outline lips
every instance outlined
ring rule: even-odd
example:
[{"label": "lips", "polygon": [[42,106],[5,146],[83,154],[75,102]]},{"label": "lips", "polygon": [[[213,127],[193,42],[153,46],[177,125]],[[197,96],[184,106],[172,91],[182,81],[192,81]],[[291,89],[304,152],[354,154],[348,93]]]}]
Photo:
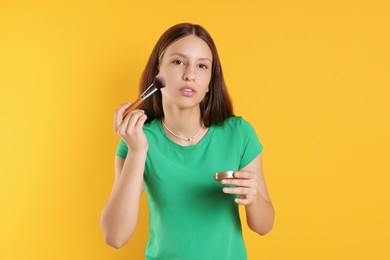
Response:
[{"label": "lips", "polygon": [[194,89],[190,87],[186,86],[187,87],[183,87],[179,89],[181,94],[184,96],[189,97],[191,97],[195,95],[196,93],[195,89]]}]

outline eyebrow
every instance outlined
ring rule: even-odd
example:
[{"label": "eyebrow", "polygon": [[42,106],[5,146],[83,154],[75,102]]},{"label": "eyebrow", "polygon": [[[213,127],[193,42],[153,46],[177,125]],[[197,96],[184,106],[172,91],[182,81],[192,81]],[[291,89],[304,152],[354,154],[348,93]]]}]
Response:
[{"label": "eyebrow", "polygon": [[[170,56],[170,57],[176,55],[186,58],[187,58],[187,56],[181,53],[175,52],[176,53],[172,53]],[[197,60],[206,60],[210,62],[211,64],[211,60],[208,58],[200,58]]]}]

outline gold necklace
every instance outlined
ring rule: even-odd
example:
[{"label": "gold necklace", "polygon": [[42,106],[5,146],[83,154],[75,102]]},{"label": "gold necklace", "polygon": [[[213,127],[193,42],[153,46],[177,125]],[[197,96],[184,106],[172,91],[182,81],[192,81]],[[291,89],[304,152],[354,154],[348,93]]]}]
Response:
[{"label": "gold necklace", "polygon": [[169,129],[165,124],[163,120],[161,120],[163,125],[167,130],[170,133],[176,137],[182,140],[186,141],[190,141],[194,139],[201,131],[203,128],[203,124],[201,127],[198,132],[194,135],[188,138],[182,137],[176,134]]}]

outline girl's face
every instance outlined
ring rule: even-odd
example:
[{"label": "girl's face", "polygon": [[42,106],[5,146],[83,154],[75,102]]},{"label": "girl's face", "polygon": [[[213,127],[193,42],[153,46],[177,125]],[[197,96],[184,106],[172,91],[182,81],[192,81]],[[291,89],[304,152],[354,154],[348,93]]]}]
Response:
[{"label": "girl's face", "polygon": [[212,52],[206,42],[194,35],[188,35],[174,42],[166,48],[159,66],[159,74],[165,79],[166,87],[161,89],[163,104],[167,105],[172,104],[180,108],[191,108],[199,105],[209,90],[209,85],[211,77],[213,56],[212,57]]}]

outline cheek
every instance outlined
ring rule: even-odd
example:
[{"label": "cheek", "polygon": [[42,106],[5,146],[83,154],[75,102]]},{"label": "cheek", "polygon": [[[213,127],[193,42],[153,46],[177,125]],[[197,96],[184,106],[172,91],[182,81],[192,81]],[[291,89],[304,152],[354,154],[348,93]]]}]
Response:
[{"label": "cheek", "polygon": [[171,68],[161,67],[159,70],[159,75],[161,75],[166,80],[167,84],[171,81],[172,82],[176,79],[179,74],[179,71],[177,69]]},{"label": "cheek", "polygon": [[210,84],[211,78],[211,74],[204,74],[206,75],[202,75],[202,83],[207,90],[207,92]]},{"label": "cheek", "polygon": [[166,76],[164,77],[168,76],[169,72],[169,71],[166,64],[162,63],[164,64],[160,64],[158,68],[159,74],[159,75]]},{"label": "cheek", "polygon": [[170,97],[175,96],[177,91],[175,87],[174,87],[175,85],[176,84],[171,81],[166,80],[166,87],[165,87],[160,90],[163,97],[165,96],[166,97]]}]

